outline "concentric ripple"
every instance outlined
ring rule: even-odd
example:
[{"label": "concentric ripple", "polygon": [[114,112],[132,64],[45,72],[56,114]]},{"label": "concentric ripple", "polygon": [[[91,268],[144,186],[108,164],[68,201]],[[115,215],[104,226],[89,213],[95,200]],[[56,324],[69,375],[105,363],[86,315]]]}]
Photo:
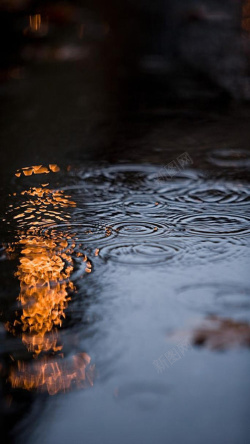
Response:
[{"label": "concentric ripple", "polygon": [[246,218],[237,215],[231,214],[201,214],[197,215],[184,217],[180,220],[180,226],[188,233],[201,235],[220,236],[240,235],[245,234],[250,232],[250,220]]},{"label": "concentric ripple", "polygon": [[123,193],[116,190],[112,190],[109,184],[102,183],[98,186],[86,183],[81,181],[76,185],[68,185],[60,189],[70,194],[72,198],[76,203],[78,207],[83,208],[87,206],[93,207],[98,206],[103,207],[115,205],[123,198]]},{"label": "concentric ripple", "polygon": [[88,222],[84,222],[80,223],[61,224],[57,224],[51,225],[43,229],[43,232],[53,234],[53,230],[57,230],[59,232],[63,232],[66,238],[68,235],[72,236],[73,234],[75,241],[76,239],[78,243],[81,242],[85,244],[96,242],[101,242],[113,237],[117,234],[115,230],[113,230],[111,226],[106,225],[105,223],[99,222],[93,222],[95,221]]},{"label": "concentric ripple", "polygon": [[171,173],[168,168],[168,164],[164,166],[157,167],[157,170],[153,172],[148,175],[148,180],[152,182],[157,182],[161,185],[165,185],[166,183],[171,186],[172,181],[176,181],[184,183],[189,183],[198,179],[198,178],[203,176],[203,174],[193,170],[187,169],[180,169],[175,171],[177,172],[171,174]]},{"label": "concentric ripple", "polygon": [[170,232],[170,228],[162,224],[149,222],[140,221],[132,222],[128,221],[124,221],[113,225],[112,229],[117,232],[119,236],[135,237],[141,237],[145,238],[153,236],[162,236]]},{"label": "concentric ripple", "polygon": [[147,180],[149,175],[156,171],[157,171],[157,167],[151,165],[147,165],[129,164],[120,165],[112,166],[106,169],[107,175],[111,180],[115,180],[119,183],[133,184],[138,182],[141,183]]},{"label": "concentric ripple", "polygon": [[135,195],[127,197],[123,202],[122,206],[126,213],[136,217],[141,216],[150,216],[154,217],[164,215],[167,207],[167,203],[163,199],[158,196],[154,195],[151,196],[146,194]]},{"label": "concentric ripple", "polygon": [[194,184],[187,185],[186,188],[175,188],[169,189],[165,196],[167,200],[178,202],[184,202],[194,204],[214,204],[218,205],[229,204],[250,204],[250,187],[242,184],[237,184],[211,181],[210,179],[206,181],[199,181]]},{"label": "concentric ripple", "polygon": [[[109,166],[102,169],[91,169],[78,173],[78,177],[83,180],[86,188],[105,189],[110,193],[115,192],[122,187],[124,189],[139,189],[142,185],[146,187],[148,175],[153,172],[157,170],[157,168],[150,165],[125,164],[123,165],[119,165]],[[151,191],[149,187],[148,192]]]},{"label": "concentric ripple", "polygon": [[249,168],[250,166],[250,152],[246,150],[232,149],[218,149],[211,152],[208,157],[208,160],[213,164],[220,167],[238,167]]},{"label": "concentric ripple", "polygon": [[197,310],[205,314],[213,314],[238,318],[249,319],[250,317],[250,289],[239,284],[209,283],[200,284],[200,282],[180,288],[178,291],[178,299],[193,310]]},{"label": "concentric ripple", "polygon": [[246,241],[245,237],[235,237],[231,236],[211,237],[209,239],[205,236],[194,239],[194,242],[189,243],[188,256],[187,254],[185,258],[187,263],[197,264],[198,265],[205,264],[209,262],[226,261],[224,260],[230,261],[242,256],[248,255],[249,248]]},{"label": "concentric ripple", "polygon": [[146,242],[147,243],[133,243],[115,244],[111,245],[101,248],[99,253],[99,257],[105,260],[111,260],[111,261],[125,264],[140,265],[154,265],[162,263],[172,261],[181,251],[181,247],[177,243],[171,242],[167,244],[150,243]]}]

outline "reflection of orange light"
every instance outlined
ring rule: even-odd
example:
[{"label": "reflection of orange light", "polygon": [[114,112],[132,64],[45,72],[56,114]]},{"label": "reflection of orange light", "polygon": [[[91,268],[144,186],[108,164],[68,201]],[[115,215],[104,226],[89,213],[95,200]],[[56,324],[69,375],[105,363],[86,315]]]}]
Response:
[{"label": "reflection of orange light", "polygon": [[34,32],[39,30],[41,26],[41,16],[40,14],[36,14],[34,15],[30,15],[29,18],[30,29]]},{"label": "reflection of orange light", "polygon": [[79,388],[85,388],[89,386],[93,386],[94,369],[94,365],[90,365],[91,357],[85,353],[81,353],[72,357],[71,361],[69,363],[63,359],[59,359],[51,361],[45,358],[39,361],[34,361],[30,364],[18,361],[17,369],[12,369],[9,378],[9,380],[13,388],[20,388],[28,390],[32,390],[37,389],[41,391],[47,391],[51,396],[61,391],[66,392],[74,385]]},{"label": "reflection of orange light", "polygon": [[17,176],[15,177],[20,177],[22,173],[26,176],[29,176],[33,174],[47,174],[51,172],[57,173],[56,172],[60,171],[60,169],[58,165],[54,164],[50,164],[49,167],[50,168],[40,165],[28,167],[25,167],[21,169],[16,171],[15,175]]},{"label": "reflection of orange light", "polygon": [[[22,331],[27,332],[35,336],[31,341],[24,340],[29,346],[29,350],[39,354],[43,350],[43,346],[48,350],[48,340],[43,343],[42,338],[55,327],[62,326],[62,320],[65,316],[64,312],[70,298],[68,294],[69,289],[73,289],[73,283],[69,281],[69,277],[74,267],[70,263],[72,259],[70,255],[65,254],[66,259],[63,260],[61,256],[62,251],[61,247],[57,245],[58,240],[47,239],[37,236],[28,235],[27,238],[21,239],[19,243],[22,247],[21,253],[20,264],[16,274],[20,281],[20,292],[19,299],[23,307],[23,311],[20,319]],[[57,348],[54,338],[51,345],[55,351]],[[68,259],[68,264],[65,260]]]},{"label": "reflection of orange light", "polygon": [[[65,222],[71,216],[63,211],[66,207],[74,207],[76,203],[61,191],[47,189],[46,184],[41,187],[34,187],[20,193],[28,198],[16,208],[10,205],[10,212],[18,210],[18,214],[12,217],[17,221],[19,228],[19,239],[17,243],[21,248],[19,264],[16,274],[20,282],[20,292],[18,297],[22,307],[22,314],[12,323],[6,323],[6,328],[14,334],[21,332],[23,342],[29,351],[33,352],[35,356],[48,352],[55,354],[61,350],[63,346],[59,342],[59,336],[58,329],[62,324],[70,297],[69,292],[75,289],[70,277],[73,270],[73,261],[72,256],[75,246],[73,235],[62,233],[54,228],[50,233],[41,231],[40,226],[55,225],[58,220]],[[91,385],[93,371],[89,368],[89,373],[85,375],[85,367],[90,363],[90,358],[85,352],[74,357],[71,364],[66,364],[62,358],[58,361],[51,362],[47,357],[39,359],[35,364],[26,364],[18,361],[18,368],[11,371],[10,380],[13,387],[47,390],[51,394],[70,388],[72,384],[82,384],[86,377]],[[45,171],[40,164],[39,166],[22,169],[23,173],[32,171],[35,175]],[[90,273],[92,269],[91,263],[85,254],[86,272]],[[56,164],[49,164],[50,172],[56,172],[60,170]],[[7,248],[7,253],[13,253],[13,244]],[[83,256],[79,251],[77,257]]]},{"label": "reflection of orange light", "polygon": [[56,172],[60,171],[60,168],[55,164],[50,164],[49,167],[51,171]]},{"label": "reflection of orange light", "polygon": [[[20,232],[19,244],[21,248],[20,263],[16,274],[20,282],[20,290],[19,299],[22,305],[23,309],[20,319],[15,321],[12,329],[8,324],[8,329],[12,330],[19,326],[23,332],[22,338],[28,349],[36,354],[51,349],[56,352],[60,348],[54,335],[48,337],[48,333],[57,327],[61,326],[67,305],[70,298],[68,292],[74,288],[73,284],[69,279],[73,270],[72,259],[71,255],[74,247],[74,243],[69,244],[70,239],[66,240],[64,235],[53,230],[51,237],[39,234],[39,221],[33,221],[34,215],[30,216],[30,213],[35,211],[36,219],[40,219],[37,215],[36,206],[43,204],[44,208],[58,206],[62,207],[73,206],[75,203],[58,191],[35,187],[30,190],[21,193],[29,198],[34,197],[33,201],[27,200],[28,206],[25,210],[12,218],[17,219],[20,227],[26,225],[28,229],[24,233]],[[55,219],[63,219],[56,210],[45,213],[41,224],[55,223]],[[41,166],[36,168],[40,170]]]}]

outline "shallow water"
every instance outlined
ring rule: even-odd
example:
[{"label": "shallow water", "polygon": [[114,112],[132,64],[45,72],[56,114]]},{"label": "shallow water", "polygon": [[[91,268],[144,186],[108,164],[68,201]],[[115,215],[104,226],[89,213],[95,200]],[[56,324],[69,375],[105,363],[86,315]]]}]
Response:
[{"label": "shallow water", "polygon": [[6,282],[1,289],[2,336],[1,361],[3,396],[2,410],[15,441],[35,443],[80,442],[84,439],[91,443],[138,442],[152,443],[156,438],[158,442],[198,443],[203,442],[245,443],[250,435],[247,418],[249,414],[249,375],[250,355],[248,349],[232,349],[223,353],[194,347],[187,335],[177,335],[184,331],[189,332],[210,314],[250,322],[250,291],[249,276],[250,254],[250,185],[247,179],[248,164],[245,153],[224,152],[210,151],[207,156],[208,168],[201,171],[193,165],[194,154],[185,153],[184,164],[172,156],[173,166],[137,163],[107,164],[101,167],[94,163],[60,168],[54,165],[44,172],[37,167],[17,171],[11,191],[6,198],[0,265]]}]

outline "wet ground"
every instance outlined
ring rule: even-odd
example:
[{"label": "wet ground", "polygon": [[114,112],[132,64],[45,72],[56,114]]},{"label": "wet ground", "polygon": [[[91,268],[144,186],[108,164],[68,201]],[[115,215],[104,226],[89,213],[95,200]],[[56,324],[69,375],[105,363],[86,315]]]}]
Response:
[{"label": "wet ground", "polygon": [[[31,443],[116,443],[211,443],[244,444],[249,442],[250,296],[250,193],[249,104],[223,102],[210,89],[204,102],[204,86],[199,86],[197,97],[176,103],[148,78],[115,75],[112,64],[106,64],[97,44],[84,45],[79,54],[75,48],[75,60],[68,60],[67,48],[58,53],[38,52],[37,59],[23,63],[1,86],[2,107],[1,214],[3,221],[0,237],[1,285],[0,289],[1,335],[0,355],[1,397],[4,442]],[[184,88],[194,88],[186,82]]]}]

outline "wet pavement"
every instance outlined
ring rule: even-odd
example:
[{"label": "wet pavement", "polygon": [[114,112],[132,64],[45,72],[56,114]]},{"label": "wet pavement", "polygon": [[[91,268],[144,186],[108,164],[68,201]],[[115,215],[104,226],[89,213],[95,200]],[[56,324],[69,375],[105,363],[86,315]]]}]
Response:
[{"label": "wet pavement", "polygon": [[[160,90],[157,81],[117,74],[118,66],[105,61],[105,51],[91,35],[90,42],[73,51],[64,47],[58,52],[24,50],[26,60],[11,78],[1,84],[2,112],[1,143],[1,204],[0,263],[2,280],[0,288],[1,340],[0,351],[1,403],[4,442],[29,443],[107,443],[128,442],[194,444],[209,443],[246,444],[250,439],[249,418],[250,400],[249,375],[250,363],[249,336],[250,314],[250,194],[249,103],[221,102],[216,94],[205,100],[198,97],[173,103],[171,97]],[[103,28],[96,27],[94,33],[103,35]]]}]

